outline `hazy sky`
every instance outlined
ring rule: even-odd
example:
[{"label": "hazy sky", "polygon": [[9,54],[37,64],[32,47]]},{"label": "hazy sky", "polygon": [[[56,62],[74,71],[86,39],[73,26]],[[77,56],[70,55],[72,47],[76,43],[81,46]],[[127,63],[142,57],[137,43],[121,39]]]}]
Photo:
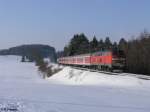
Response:
[{"label": "hazy sky", "polygon": [[95,34],[98,39],[108,36],[113,40],[118,40],[122,37],[129,39],[133,35],[137,35],[146,28],[149,32],[150,26],[150,0],[0,0],[0,49],[7,48],[13,46],[24,44],[38,43],[51,45],[52,46],[59,50],[63,49],[64,45],[66,45],[69,41],[72,36],[77,33],[84,33],[91,39]]}]

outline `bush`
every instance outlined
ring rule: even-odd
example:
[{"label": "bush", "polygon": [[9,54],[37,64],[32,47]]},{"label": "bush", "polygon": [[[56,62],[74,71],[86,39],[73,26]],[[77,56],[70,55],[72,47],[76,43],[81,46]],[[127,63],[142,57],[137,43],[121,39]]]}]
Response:
[{"label": "bush", "polygon": [[49,77],[56,73],[58,73],[61,69],[60,68],[54,69],[52,69],[52,66],[49,66],[47,69],[47,77]]},{"label": "bush", "polygon": [[47,62],[44,62],[39,65],[39,70],[44,73],[45,72],[46,72],[48,64]]},{"label": "bush", "polygon": [[51,66],[47,68],[47,77],[49,77],[53,75],[52,68],[52,66]]}]

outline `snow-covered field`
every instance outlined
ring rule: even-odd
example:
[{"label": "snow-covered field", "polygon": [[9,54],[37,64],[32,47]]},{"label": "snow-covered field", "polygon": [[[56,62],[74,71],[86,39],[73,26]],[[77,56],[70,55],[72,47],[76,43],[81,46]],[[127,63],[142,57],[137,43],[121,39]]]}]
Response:
[{"label": "snow-covered field", "polygon": [[65,67],[63,70],[51,77],[46,79],[41,79],[36,68],[33,63],[20,63],[20,57],[12,56],[0,56],[0,112],[150,112],[150,80],[144,80],[140,79],[130,76],[120,76],[106,75],[101,73],[97,73],[73,69],[69,67]]}]

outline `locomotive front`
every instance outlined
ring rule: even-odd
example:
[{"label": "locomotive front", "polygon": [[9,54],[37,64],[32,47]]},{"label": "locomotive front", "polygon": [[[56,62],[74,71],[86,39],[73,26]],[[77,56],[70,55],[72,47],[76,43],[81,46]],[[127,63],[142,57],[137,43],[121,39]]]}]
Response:
[{"label": "locomotive front", "polygon": [[126,60],[125,55],[123,51],[118,51],[114,52],[113,50],[112,55],[112,67],[115,71],[115,69],[118,70],[116,69],[123,70],[125,69]]}]

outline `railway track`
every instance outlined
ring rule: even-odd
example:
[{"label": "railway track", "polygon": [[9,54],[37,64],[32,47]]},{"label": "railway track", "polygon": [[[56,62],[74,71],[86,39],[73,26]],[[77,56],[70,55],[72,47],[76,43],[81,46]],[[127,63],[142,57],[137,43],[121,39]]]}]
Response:
[{"label": "railway track", "polygon": [[110,75],[119,75],[120,73],[109,72],[107,71],[102,71],[91,69],[79,67],[73,67],[71,68],[82,70],[93,72],[102,73]]},{"label": "railway track", "polygon": [[119,73],[104,71],[102,71],[91,69],[79,67],[74,67],[72,66],[71,68],[82,70],[93,72],[102,73],[109,75],[113,75],[124,76],[128,76],[135,77],[139,79],[148,80],[150,80],[150,76],[137,74],[125,73]]}]

